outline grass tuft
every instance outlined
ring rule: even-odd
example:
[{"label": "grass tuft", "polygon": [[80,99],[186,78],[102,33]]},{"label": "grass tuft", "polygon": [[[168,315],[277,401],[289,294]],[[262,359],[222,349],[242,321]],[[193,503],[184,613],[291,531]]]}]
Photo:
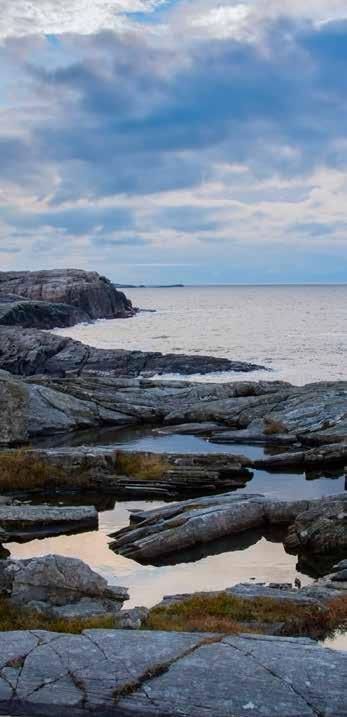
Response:
[{"label": "grass tuft", "polygon": [[140,480],[160,480],[166,474],[170,467],[170,465],[164,456],[146,453],[130,453],[123,451],[116,451],[116,467],[117,473],[127,476],[136,478]]},{"label": "grass tuft", "polygon": [[234,634],[242,632],[265,632],[268,625],[281,624],[281,634],[289,636],[309,636],[317,639],[326,637],[337,629],[342,629],[347,626],[347,598],[343,597],[329,603],[326,610],[317,605],[302,605],[288,601],[279,601],[273,598],[262,598],[246,599],[221,593],[215,596],[195,596],[176,604],[158,606],[151,610],[145,624],[146,629],[156,630],[224,632]]},{"label": "grass tuft", "polygon": [[57,484],[66,484],[72,480],[67,477],[62,470],[52,465],[33,453],[24,449],[16,449],[18,450],[0,451],[0,491],[7,492],[21,490],[31,490],[42,489]]}]

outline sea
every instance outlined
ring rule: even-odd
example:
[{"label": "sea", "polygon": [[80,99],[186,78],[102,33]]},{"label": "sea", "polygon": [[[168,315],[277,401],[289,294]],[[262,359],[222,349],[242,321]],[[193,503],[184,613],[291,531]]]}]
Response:
[{"label": "sea", "polygon": [[[115,348],[195,354],[204,354],[255,363],[272,370],[252,372],[248,378],[274,380],[285,380],[297,385],[318,381],[347,379],[347,285],[290,285],[284,286],[208,286],[126,289],[126,294],[141,311],[134,318],[123,320],[100,320],[92,324],[82,324],[55,332],[101,348]],[[241,376],[227,372],[200,377],[194,376],[190,380],[229,381]]]}]

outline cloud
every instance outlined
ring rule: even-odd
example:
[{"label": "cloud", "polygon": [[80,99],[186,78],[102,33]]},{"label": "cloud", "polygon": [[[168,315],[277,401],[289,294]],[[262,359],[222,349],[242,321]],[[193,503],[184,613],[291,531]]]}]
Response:
[{"label": "cloud", "polygon": [[[3,41],[0,58],[4,71],[0,91],[3,109],[0,115],[1,188],[0,195],[0,244],[20,254],[3,251],[1,264],[21,266],[37,265],[37,254],[47,264],[93,266],[108,274],[115,256],[120,263],[163,266],[185,263],[221,267],[221,274],[238,262],[245,270],[251,261],[263,271],[262,254],[282,263],[294,251],[333,257],[325,262],[330,272],[334,259],[342,272],[339,254],[346,242],[343,225],[347,193],[347,140],[345,123],[346,97],[347,23],[342,20],[343,4],[336,2],[237,2],[104,2],[20,3],[10,0],[1,17]],[[118,33],[118,24],[126,19],[128,31]],[[26,30],[29,36],[20,40],[11,36]],[[59,34],[58,40],[45,39],[41,34]]]},{"label": "cloud", "polygon": [[149,13],[167,1],[165,0],[57,0],[15,0],[2,0],[0,20],[0,38],[17,37],[36,34],[55,35],[66,33],[73,33],[86,35],[106,30],[119,31],[126,27],[123,15],[135,13]]}]

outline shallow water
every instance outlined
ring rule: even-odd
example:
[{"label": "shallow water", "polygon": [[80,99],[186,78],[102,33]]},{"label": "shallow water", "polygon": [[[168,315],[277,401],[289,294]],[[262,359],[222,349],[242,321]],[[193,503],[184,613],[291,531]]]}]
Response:
[{"label": "shallow water", "polygon": [[[155,309],[157,313],[142,313],[129,320],[103,320],[56,331],[97,347],[133,349],[148,351],[207,354],[260,364],[273,369],[273,374],[261,371],[250,374],[251,378],[283,379],[298,385],[313,381],[347,379],[347,285],[339,286],[219,286],[158,289],[137,289],[125,290],[134,305],[147,309]],[[198,378],[215,381],[240,379],[243,375],[227,373]]]},{"label": "shallow water", "polygon": [[[108,546],[110,533],[128,525],[130,509],[151,509],[163,504],[158,501],[117,501],[113,507],[111,497],[105,501],[111,506],[99,513],[99,530],[76,535],[62,536],[31,541],[25,544],[11,544],[7,546],[14,557],[19,558],[56,553],[77,557],[85,561],[108,579],[110,583],[130,586],[131,606],[142,604],[150,606],[158,602],[164,594],[202,590],[221,589],[253,577],[260,581],[292,582],[298,575],[304,585],[311,582],[312,566],[297,566],[297,557],[286,554],[281,541],[282,535],[273,533],[265,536],[260,532],[251,532],[240,536],[236,539],[226,540],[191,551],[180,557],[181,563],[162,566],[141,566],[134,561],[115,554]],[[258,446],[210,445],[205,439],[189,436],[156,434],[151,431],[133,430],[117,432],[112,430],[88,433],[88,445],[106,445],[105,436],[108,436],[108,445],[120,445],[128,449],[202,453],[211,452],[243,453],[254,457],[263,454],[263,448]],[[344,490],[344,477],[341,472],[307,478],[304,474],[282,473],[273,474],[257,470],[253,478],[238,492],[259,493],[284,498],[312,498],[339,493]],[[83,445],[83,436],[78,438]]]}]

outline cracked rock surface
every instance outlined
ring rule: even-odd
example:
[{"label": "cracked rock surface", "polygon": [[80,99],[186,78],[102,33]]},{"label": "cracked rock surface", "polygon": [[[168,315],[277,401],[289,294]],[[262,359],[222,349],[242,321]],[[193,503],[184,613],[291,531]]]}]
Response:
[{"label": "cracked rock surface", "polygon": [[242,717],[345,717],[347,710],[346,681],[347,653],[339,653],[319,646],[311,640],[248,635],[240,637],[217,635],[116,630],[87,630],[81,635],[68,635],[36,631],[25,631],[0,633],[0,714],[48,715],[82,715],[94,710],[98,715],[165,717]]},{"label": "cracked rock surface", "polygon": [[[284,545],[290,549],[292,545],[298,552],[302,550],[317,554],[333,554],[346,549],[346,523],[347,493],[315,500],[286,501],[268,498],[261,495],[227,493],[184,501],[148,511],[137,511],[131,514],[131,525],[110,535],[115,539],[110,545],[116,552],[140,562],[152,562],[163,556],[175,553],[179,562],[179,552],[229,536],[236,535],[255,528],[264,528],[269,525],[291,526]],[[293,535],[301,537],[301,541],[294,541]],[[305,526],[304,535],[300,528],[301,524]]]}]

